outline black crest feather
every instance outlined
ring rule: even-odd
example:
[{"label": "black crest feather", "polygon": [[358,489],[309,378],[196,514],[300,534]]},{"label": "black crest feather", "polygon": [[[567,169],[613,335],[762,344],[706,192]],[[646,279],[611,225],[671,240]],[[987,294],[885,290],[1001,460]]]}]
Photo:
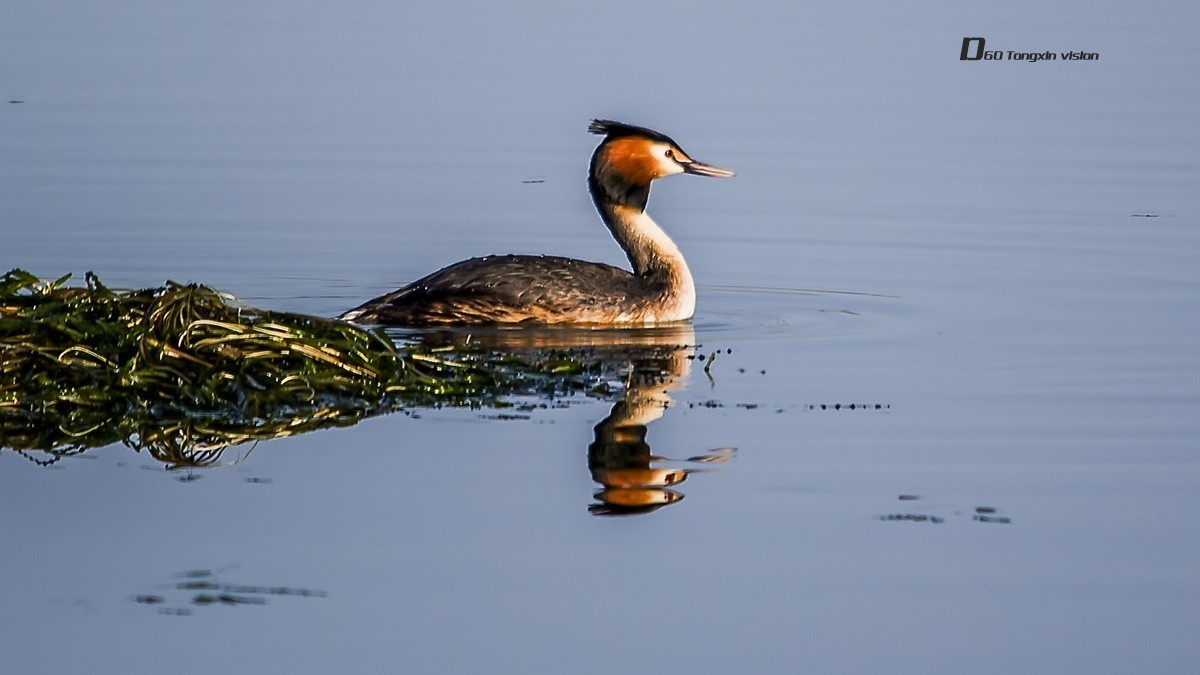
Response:
[{"label": "black crest feather", "polygon": [[640,136],[655,141],[665,142],[678,147],[677,143],[666,135],[648,128],[623,123],[611,120],[595,119],[589,124],[588,131],[593,134],[604,135],[608,138],[615,138],[635,136]]}]

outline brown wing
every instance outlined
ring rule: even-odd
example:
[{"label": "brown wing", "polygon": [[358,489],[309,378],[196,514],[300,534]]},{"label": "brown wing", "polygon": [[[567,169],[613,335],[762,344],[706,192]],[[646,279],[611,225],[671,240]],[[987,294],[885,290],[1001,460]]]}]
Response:
[{"label": "brown wing", "polygon": [[621,305],[638,294],[640,281],[630,272],[608,265],[552,256],[505,255],[469,259],[439,270],[399,290],[372,300],[342,315],[343,319],[360,323],[400,325],[531,322],[546,323],[603,321],[605,315],[619,313]]}]

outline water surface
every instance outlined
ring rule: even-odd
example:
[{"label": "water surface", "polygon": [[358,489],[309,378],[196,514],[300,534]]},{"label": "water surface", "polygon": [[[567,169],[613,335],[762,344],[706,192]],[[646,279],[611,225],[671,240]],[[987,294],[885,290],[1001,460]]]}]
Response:
[{"label": "water surface", "polygon": [[[513,410],[424,409],[226,452],[222,467],[179,471],[117,445],[42,467],[9,450],[0,454],[3,671],[223,671],[610,672],[615,663],[703,672],[1194,672],[1200,547],[1192,517],[1200,506],[1200,305],[1196,35],[1200,15],[1187,3],[1100,7],[1094,3],[874,4],[853,8],[616,3],[600,11],[529,2],[486,11],[360,3],[277,12],[228,2],[176,8],[132,1],[115,6],[66,2],[18,5],[0,22],[1,98],[0,118],[0,268],[22,267],[47,277],[95,270],[110,286],[149,287],[169,279],[204,282],[263,307],[329,316],[459,258],[494,252],[549,253],[622,263],[584,192],[592,116],[658,127],[699,159],[739,171],[732,181],[673,178],[656,186],[649,208],[685,251],[701,289],[692,332],[657,343],[691,345],[673,355],[669,381],[626,398],[521,399]],[[1096,63],[960,63],[958,46],[965,35],[987,35],[989,48],[1097,51]],[[642,463],[662,470],[661,506],[615,517],[598,494]],[[637,334],[605,338],[615,368],[638,362],[657,341]]]}]

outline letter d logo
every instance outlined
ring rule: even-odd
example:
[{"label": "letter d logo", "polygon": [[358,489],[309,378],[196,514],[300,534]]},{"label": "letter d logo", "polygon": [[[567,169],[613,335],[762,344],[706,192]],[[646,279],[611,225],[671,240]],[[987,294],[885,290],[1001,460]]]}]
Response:
[{"label": "letter d logo", "polygon": [[[981,60],[983,57],[985,41],[984,37],[964,37],[962,43],[962,48],[960,54],[960,60]],[[970,48],[973,42],[977,43],[977,50],[974,56],[968,56]]]}]

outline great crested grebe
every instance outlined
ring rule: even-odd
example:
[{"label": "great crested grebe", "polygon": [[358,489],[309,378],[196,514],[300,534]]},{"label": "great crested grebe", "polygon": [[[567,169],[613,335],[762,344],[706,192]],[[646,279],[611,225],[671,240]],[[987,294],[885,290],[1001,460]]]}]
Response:
[{"label": "great crested grebe", "polygon": [[687,320],[693,316],[696,298],[693,277],[678,247],[645,212],[652,180],[681,173],[713,177],[732,177],[734,172],[692,160],[672,138],[652,130],[608,120],[593,120],[588,131],[605,137],[591,157],[588,185],[598,212],[631,263],[633,273],[613,266],[556,256],[502,255],[474,258],[450,265],[387,295],[381,296],[341,315],[340,319],[357,323],[407,326],[524,323],[545,324],[653,324]]}]

